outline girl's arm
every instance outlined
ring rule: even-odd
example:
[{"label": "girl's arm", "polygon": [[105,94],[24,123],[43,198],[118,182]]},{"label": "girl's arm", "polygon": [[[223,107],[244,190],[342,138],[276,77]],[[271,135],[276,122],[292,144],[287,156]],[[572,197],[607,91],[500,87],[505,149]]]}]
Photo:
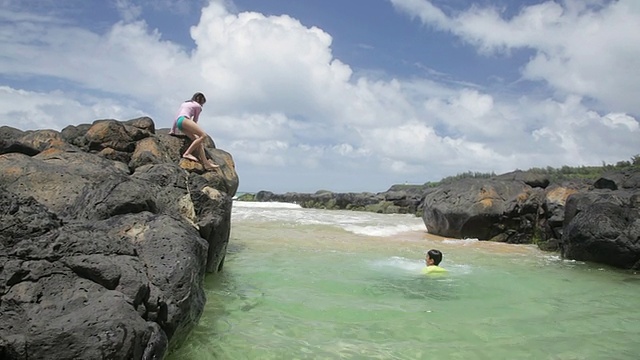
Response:
[{"label": "girl's arm", "polygon": [[177,121],[175,120],[174,119],[172,127],[169,133],[171,135],[175,135],[177,131]]},{"label": "girl's arm", "polygon": [[202,110],[202,107],[200,106],[194,108],[194,114],[192,120],[197,123],[199,119],[199,116]]}]

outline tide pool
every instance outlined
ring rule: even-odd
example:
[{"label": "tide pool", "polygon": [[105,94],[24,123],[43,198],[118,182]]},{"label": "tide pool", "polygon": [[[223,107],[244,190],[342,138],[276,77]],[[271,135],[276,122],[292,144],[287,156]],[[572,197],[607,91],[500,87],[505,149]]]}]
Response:
[{"label": "tide pool", "polygon": [[[421,219],[408,215],[388,215],[359,212],[304,209],[292,204],[235,202],[232,218],[232,234],[224,271],[206,279],[207,305],[199,324],[184,345],[174,350],[166,359],[571,359],[637,359],[640,353],[640,277],[633,273],[591,264],[560,259],[557,254],[541,252],[536,247],[434,237],[427,233]],[[425,251],[435,247],[444,253],[443,267],[450,270],[446,277],[428,277],[421,274]]]}]

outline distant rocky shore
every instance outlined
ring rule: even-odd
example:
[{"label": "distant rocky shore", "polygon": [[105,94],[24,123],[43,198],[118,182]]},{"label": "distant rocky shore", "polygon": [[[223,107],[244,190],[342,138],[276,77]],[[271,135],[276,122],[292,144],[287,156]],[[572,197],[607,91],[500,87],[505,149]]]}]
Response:
[{"label": "distant rocky shore", "polygon": [[447,237],[466,238],[521,244],[535,244],[545,251],[558,251],[564,258],[605,264],[624,269],[640,269],[640,167],[610,172],[595,181],[580,180],[552,183],[547,176],[531,172],[517,171],[485,179],[462,179],[433,187],[397,185],[382,193],[335,193],[328,191],[320,191],[313,194],[295,193],[276,194],[266,191],[241,196],[239,200],[272,201],[295,203],[308,208],[339,209],[370,211],[382,213],[406,213],[421,216],[429,233]]},{"label": "distant rocky shore", "polygon": [[238,187],[238,178],[232,156],[219,148],[208,138],[207,153],[221,168],[208,173],[200,164],[179,157],[189,143],[187,138],[168,135],[167,130],[157,130],[151,118],[144,117],[127,121],[105,120],[65,128],[60,132],[51,130],[23,131],[3,125],[0,130],[0,359],[162,359],[169,347],[180,343],[198,321],[205,304],[203,281],[206,272],[216,272],[222,269],[229,239],[232,199]]},{"label": "distant rocky shore", "polygon": [[364,192],[360,193],[335,193],[330,191],[322,190],[315,193],[305,193],[289,192],[282,194],[275,194],[269,191],[260,191],[255,194],[243,194],[237,200],[244,201],[273,202],[283,202],[299,204],[302,207],[335,210],[348,210],[365,211],[390,214],[393,213],[403,213],[416,214],[419,209],[420,203],[426,188],[419,186],[411,186],[400,189],[396,185],[385,192],[377,193]]}]

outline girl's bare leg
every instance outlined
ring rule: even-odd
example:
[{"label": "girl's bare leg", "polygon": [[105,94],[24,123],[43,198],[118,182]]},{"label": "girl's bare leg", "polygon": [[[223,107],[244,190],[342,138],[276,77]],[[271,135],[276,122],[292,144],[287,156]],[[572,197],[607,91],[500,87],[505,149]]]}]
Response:
[{"label": "girl's bare leg", "polygon": [[[182,130],[187,136],[193,140],[188,148],[182,156],[193,161],[200,160],[206,170],[212,170],[220,167],[206,158],[203,141],[207,135],[198,124],[187,118],[182,121]],[[196,157],[191,153],[195,152]]]},{"label": "girl's bare leg", "polygon": [[183,157],[190,159],[195,158],[192,154],[193,151],[199,148],[203,140],[203,137],[200,137],[196,136],[195,138],[187,149],[183,155]]},{"label": "girl's bare leg", "polygon": [[206,170],[212,170],[220,167],[209,160],[206,158],[206,154],[204,148],[204,144],[200,142],[200,146],[196,149],[197,158],[202,160],[201,161]]}]

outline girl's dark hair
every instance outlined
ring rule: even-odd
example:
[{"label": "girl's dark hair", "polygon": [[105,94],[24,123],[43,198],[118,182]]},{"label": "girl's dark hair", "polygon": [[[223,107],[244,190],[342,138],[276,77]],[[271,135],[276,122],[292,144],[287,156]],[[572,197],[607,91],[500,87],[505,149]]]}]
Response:
[{"label": "girl's dark hair", "polygon": [[438,250],[433,249],[428,251],[428,256],[433,260],[435,265],[439,265],[442,259],[442,253]]},{"label": "girl's dark hair", "polygon": [[206,103],[206,98],[204,94],[200,92],[196,92],[192,97],[191,100],[187,100],[190,101],[194,101],[202,105]]}]

